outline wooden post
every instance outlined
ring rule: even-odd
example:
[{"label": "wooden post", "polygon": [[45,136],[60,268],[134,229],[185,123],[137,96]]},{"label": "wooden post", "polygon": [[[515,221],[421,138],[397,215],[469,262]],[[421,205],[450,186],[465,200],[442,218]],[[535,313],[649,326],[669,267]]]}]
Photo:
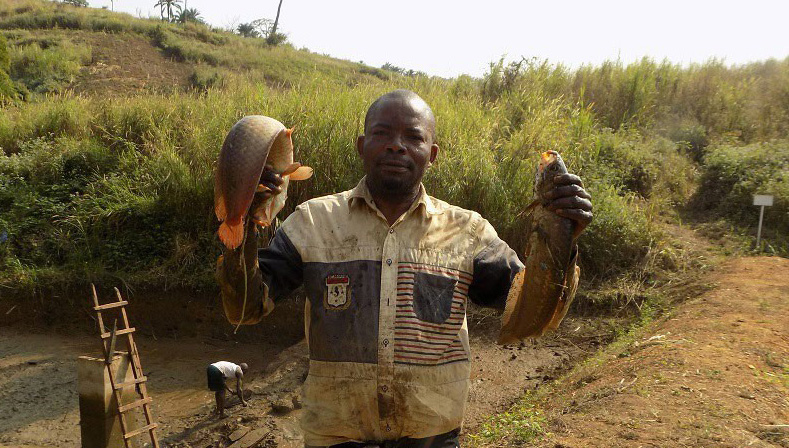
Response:
[{"label": "wooden post", "polygon": [[[104,359],[85,356],[80,356],[77,363],[81,443],[81,448],[125,448],[123,433],[118,416],[116,399]],[[122,353],[112,357],[110,368],[112,368],[118,381],[128,381],[134,378],[128,354]],[[129,430],[139,427],[137,419],[127,417],[126,422]],[[126,401],[134,400],[136,395],[133,389],[126,390],[124,396]]]}]

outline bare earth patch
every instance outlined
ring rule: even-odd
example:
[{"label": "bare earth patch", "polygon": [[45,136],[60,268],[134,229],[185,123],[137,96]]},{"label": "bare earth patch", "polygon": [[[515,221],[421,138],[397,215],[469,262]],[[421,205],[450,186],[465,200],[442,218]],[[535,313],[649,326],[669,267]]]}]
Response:
[{"label": "bare earth patch", "polygon": [[665,320],[649,327],[645,336],[617,353],[611,353],[600,363],[579,369],[556,385],[542,402],[549,425],[549,433],[536,446],[565,447],[789,447],[789,298],[789,260],[775,257],[739,258],[728,262],[713,275],[718,287],[697,298],[683,304]]}]

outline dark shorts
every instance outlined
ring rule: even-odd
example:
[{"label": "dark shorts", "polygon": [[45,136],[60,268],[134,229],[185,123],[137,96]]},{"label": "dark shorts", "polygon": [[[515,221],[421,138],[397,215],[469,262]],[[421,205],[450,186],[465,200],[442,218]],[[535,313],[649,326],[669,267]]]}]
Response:
[{"label": "dark shorts", "polygon": [[224,390],[225,386],[225,379],[221,371],[216,367],[210,364],[207,369],[207,381],[209,390],[217,392]]},{"label": "dark shorts", "polygon": [[[354,442],[348,442],[332,446],[327,448],[362,448],[369,447],[392,448],[459,448],[459,439],[460,429],[456,429],[446,433],[427,438],[419,439],[405,438],[393,441],[360,443]],[[306,448],[314,448],[307,445]],[[323,448],[321,447],[313,447],[316,448]]]}]

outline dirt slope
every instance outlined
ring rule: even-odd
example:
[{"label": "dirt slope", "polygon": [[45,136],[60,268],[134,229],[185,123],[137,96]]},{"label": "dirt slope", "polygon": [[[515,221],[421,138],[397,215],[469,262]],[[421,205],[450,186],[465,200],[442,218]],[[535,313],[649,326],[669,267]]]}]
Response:
[{"label": "dirt slope", "polygon": [[613,353],[600,365],[582,369],[556,386],[545,401],[551,435],[536,445],[555,447],[789,447],[789,299],[789,259],[760,257],[735,259],[726,263],[715,275],[716,288],[680,306],[669,318],[653,325],[643,338],[618,353]]}]

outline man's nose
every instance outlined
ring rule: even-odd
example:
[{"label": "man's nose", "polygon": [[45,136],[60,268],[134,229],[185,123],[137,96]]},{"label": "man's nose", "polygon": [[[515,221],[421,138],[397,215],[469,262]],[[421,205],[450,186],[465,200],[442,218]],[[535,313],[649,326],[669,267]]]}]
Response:
[{"label": "man's nose", "polygon": [[392,140],[386,145],[386,149],[392,151],[401,152],[405,152],[406,148],[402,141],[402,139],[397,135],[392,138]]}]

